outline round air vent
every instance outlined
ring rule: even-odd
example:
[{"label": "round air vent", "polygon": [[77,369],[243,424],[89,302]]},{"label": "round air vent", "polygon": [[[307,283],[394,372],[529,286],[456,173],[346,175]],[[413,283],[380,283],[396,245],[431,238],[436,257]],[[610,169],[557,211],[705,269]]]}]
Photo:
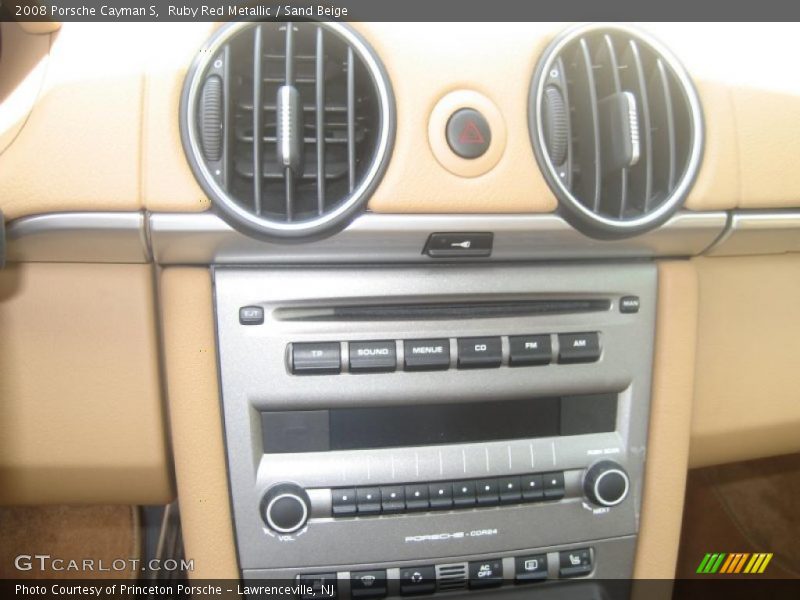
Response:
[{"label": "round air vent", "polygon": [[324,237],[344,227],[361,210],[380,179],[389,160],[394,138],[395,117],[392,90],[382,65],[363,39],[346,25],[330,22],[239,22],[222,27],[202,48],[185,80],[181,109],[181,129],[184,148],[195,175],[216,209],[229,224],[247,234],[272,240],[300,240]]},{"label": "round air vent", "polygon": [[627,27],[608,25],[584,25],[569,30],[550,44],[539,63],[532,83],[529,112],[531,138],[538,163],[560,203],[562,214],[575,226],[588,235],[601,238],[616,238],[638,234],[663,224],[683,202],[694,180],[701,160],[703,131],[701,108],[693,84],[677,60],[657,42]]}]

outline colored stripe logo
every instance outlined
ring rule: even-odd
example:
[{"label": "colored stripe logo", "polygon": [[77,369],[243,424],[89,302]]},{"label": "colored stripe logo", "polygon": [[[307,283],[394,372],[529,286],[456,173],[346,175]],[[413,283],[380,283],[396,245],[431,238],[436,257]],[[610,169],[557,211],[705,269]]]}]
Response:
[{"label": "colored stripe logo", "polygon": [[773,553],[707,553],[702,560],[695,573],[702,574],[763,574],[767,566],[773,557]]}]

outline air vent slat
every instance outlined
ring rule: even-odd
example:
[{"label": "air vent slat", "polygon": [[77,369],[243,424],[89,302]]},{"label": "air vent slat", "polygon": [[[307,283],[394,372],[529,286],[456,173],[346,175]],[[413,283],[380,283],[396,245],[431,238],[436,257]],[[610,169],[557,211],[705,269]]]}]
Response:
[{"label": "air vent slat", "polygon": [[580,166],[581,181],[586,203],[595,211],[599,210],[600,194],[602,183],[601,167],[602,163],[599,128],[599,116],[593,65],[587,40],[583,38],[579,42],[579,46],[576,56],[576,96],[580,97],[583,104],[582,109],[578,114],[578,126],[588,149],[582,153],[582,160]]},{"label": "air vent slat", "polygon": [[[347,25],[336,21],[234,22],[221,26],[205,45],[188,74],[184,89],[181,123],[184,146],[196,176],[221,216],[231,225],[248,234],[272,240],[319,238],[341,229],[362,210],[388,163],[394,136],[394,106],[391,90],[380,62],[364,40]],[[201,140],[202,125],[213,134],[222,127],[199,116],[203,84],[213,77],[211,91],[206,93],[206,105],[214,107],[217,123],[224,123],[221,151],[214,135],[205,153]],[[226,47],[229,55],[226,67],[220,57]],[[224,67],[224,94],[218,92]],[[225,107],[219,116],[220,98]]]},{"label": "air vent slat", "polygon": [[[588,235],[600,238],[619,238],[638,234],[661,225],[681,206],[697,173],[702,155],[703,122],[699,101],[692,82],[674,56],[656,41],[627,25],[587,24],[572,28],[551,42],[539,63],[532,83],[529,119],[535,156],[547,181],[559,200],[560,212],[575,226]],[[568,140],[563,139],[565,128],[569,130]]]},{"label": "air vent slat", "polygon": [[[605,211],[611,214],[615,214],[620,217],[624,216],[627,203],[627,197],[628,169],[625,167],[620,170],[618,179],[612,176],[604,178],[604,186],[602,201]],[[619,94],[623,91],[621,82],[619,65],[613,41],[610,35],[604,34],[600,43],[597,61],[605,67],[608,88],[609,93]]]},{"label": "air vent slat", "polygon": [[233,132],[231,114],[231,52],[230,45],[226,44],[223,49],[223,106],[224,114],[223,121],[224,125],[223,146],[223,184],[226,188],[230,186],[232,166],[232,154],[231,150],[232,138],[231,132]]},{"label": "air vent slat", "polygon": [[650,112],[644,68],[638,44],[632,38],[628,43],[626,58],[628,68],[631,72],[631,86],[635,89],[635,94],[639,101],[637,106],[639,121],[639,129],[641,149],[638,164],[632,168],[632,177],[639,177],[639,193],[641,212],[647,212],[650,208],[650,201],[653,195],[652,186],[652,138]]},{"label": "air vent slat", "polygon": [[355,128],[356,118],[355,113],[356,109],[355,104],[355,67],[352,47],[348,47],[347,53],[347,135],[349,192],[352,193],[355,187],[356,158],[355,155]]},{"label": "air vent slat", "polygon": [[[253,105],[252,116],[253,132],[262,132],[262,112],[256,108],[261,106],[262,87],[259,83],[262,78],[262,25],[256,25],[253,29],[253,86],[252,101]],[[253,199],[254,213],[259,217],[262,213],[261,183],[262,177],[262,164],[260,135],[254,135],[252,142],[253,180]]]},{"label": "air vent slat", "polygon": [[316,61],[315,65],[316,75],[316,101],[315,108],[316,130],[317,176],[317,210],[319,215],[324,214],[325,202],[325,146],[326,142],[325,119],[325,93],[324,62],[325,56],[324,37],[322,28],[318,27],[316,31]]},{"label": "air vent slat", "polygon": [[[656,61],[651,80],[651,94],[653,113],[657,114],[658,124],[654,132],[653,143],[654,163],[659,164],[663,163],[663,179],[662,186],[669,191],[674,190],[676,173],[676,142],[675,138],[676,128],[669,79],[663,62],[659,57]],[[654,121],[657,116],[653,115]]]}]

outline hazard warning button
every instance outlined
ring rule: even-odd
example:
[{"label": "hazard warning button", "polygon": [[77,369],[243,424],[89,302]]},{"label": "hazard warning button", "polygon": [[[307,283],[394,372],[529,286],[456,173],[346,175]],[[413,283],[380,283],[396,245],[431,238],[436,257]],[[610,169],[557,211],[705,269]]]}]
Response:
[{"label": "hazard warning button", "polygon": [[446,137],[451,150],[460,157],[468,159],[478,158],[486,152],[491,142],[491,131],[488,123],[484,116],[476,110],[471,108],[464,108],[457,111],[449,118],[446,128]]}]

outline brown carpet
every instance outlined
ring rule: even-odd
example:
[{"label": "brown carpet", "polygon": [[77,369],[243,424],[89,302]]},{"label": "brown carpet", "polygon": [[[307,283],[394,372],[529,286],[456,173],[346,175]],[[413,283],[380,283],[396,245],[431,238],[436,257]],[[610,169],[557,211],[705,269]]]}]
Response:
[{"label": "brown carpet", "polygon": [[[40,507],[0,507],[0,578],[46,579],[59,578],[112,578],[137,577],[130,564],[130,559],[139,559],[141,554],[139,530],[138,508],[129,506],[46,506]],[[63,564],[48,565],[43,570],[38,559],[30,558],[31,570],[18,570],[15,566],[15,559],[20,555],[48,555],[53,559],[64,559]],[[94,560],[94,570],[68,570],[69,561],[74,560],[80,568],[84,559]],[[111,569],[113,560],[123,559],[127,564],[117,562],[117,567],[125,566],[124,570]],[[108,571],[99,571],[101,560],[103,565]],[[29,561],[23,558],[22,565]]]},{"label": "brown carpet", "polygon": [[738,463],[690,471],[688,481],[677,576],[683,578],[710,577],[696,574],[697,567],[707,552],[771,552],[775,555],[762,577],[777,578],[800,578],[800,454],[779,457]]}]

